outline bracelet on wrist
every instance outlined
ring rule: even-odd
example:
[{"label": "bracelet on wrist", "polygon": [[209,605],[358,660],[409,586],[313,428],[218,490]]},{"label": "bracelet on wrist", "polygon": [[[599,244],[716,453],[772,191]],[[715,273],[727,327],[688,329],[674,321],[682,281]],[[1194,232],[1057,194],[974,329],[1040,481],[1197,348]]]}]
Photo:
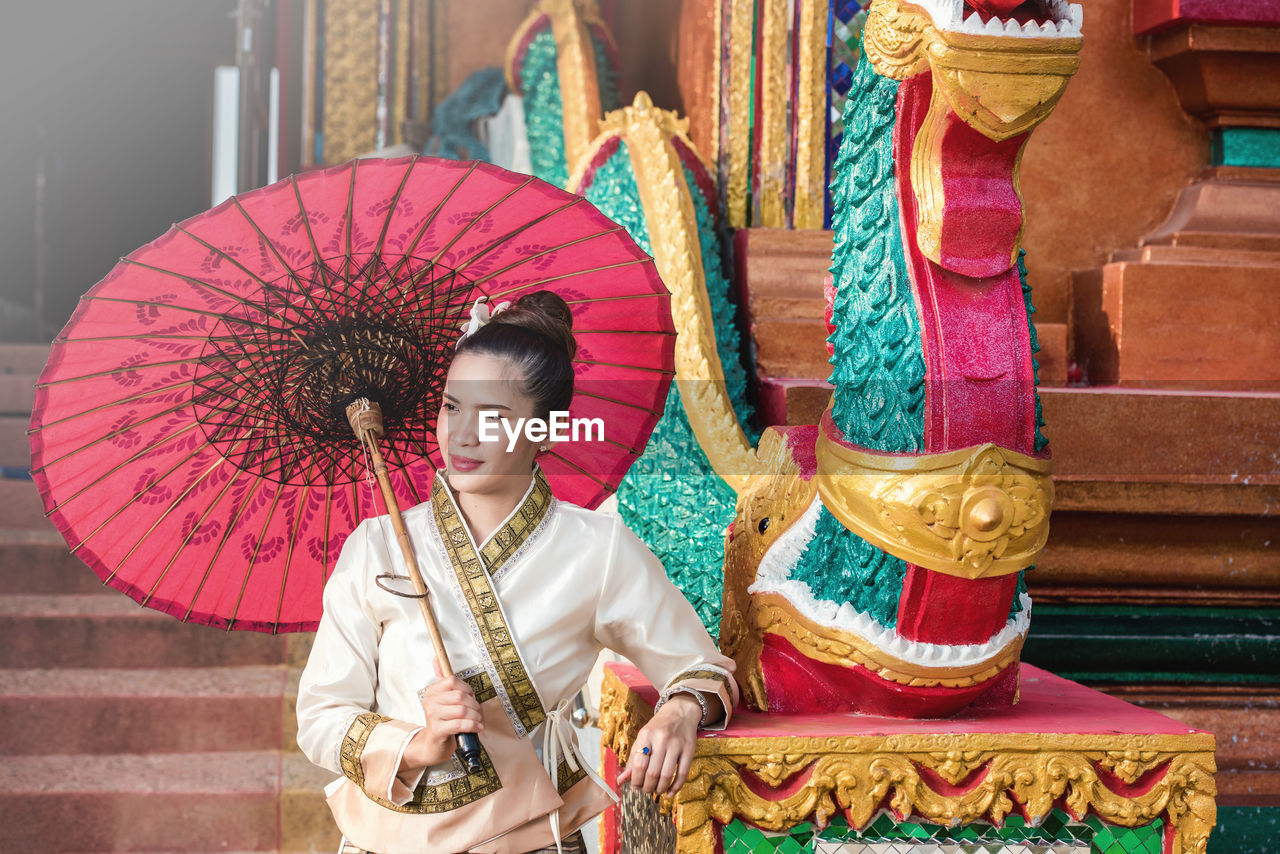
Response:
[{"label": "bracelet on wrist", "polygon": [[706,724],[709,714],[708,704],[702,693],[690,687],[684,686],[677,686],[667,689],[660,693],[658,702],[654,706],[655,715],[659,709],[676,694],[683,694],[691,696],[698,704],[701,710],[701,716],[697,725],[700,729]]}]

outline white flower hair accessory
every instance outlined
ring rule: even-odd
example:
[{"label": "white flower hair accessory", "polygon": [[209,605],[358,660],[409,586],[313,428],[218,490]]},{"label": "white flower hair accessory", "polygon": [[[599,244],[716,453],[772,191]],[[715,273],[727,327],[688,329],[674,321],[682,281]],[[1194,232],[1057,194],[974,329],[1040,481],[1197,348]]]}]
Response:
[{"label": "white flower hair accessory", "polygon": [[464,340],[475,333],[479,329],[490,322],[493,317],[511,305],[510,301],[499,303],[490,310],[487,296],[480,296],[471,307],[469,320],[461,327],[462,333],[455,344],[455,348]]}]

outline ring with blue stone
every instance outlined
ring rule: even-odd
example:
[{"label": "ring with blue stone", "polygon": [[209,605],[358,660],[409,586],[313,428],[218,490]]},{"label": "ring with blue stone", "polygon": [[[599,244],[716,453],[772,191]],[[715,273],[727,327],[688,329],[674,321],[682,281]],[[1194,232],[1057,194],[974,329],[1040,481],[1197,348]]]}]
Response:
[{"label": "ring with blue stone", "polygon": [[641,751],[643,755],[647,755],[646,756],[650,754],[650,747],[646,746],[644,746]]}]

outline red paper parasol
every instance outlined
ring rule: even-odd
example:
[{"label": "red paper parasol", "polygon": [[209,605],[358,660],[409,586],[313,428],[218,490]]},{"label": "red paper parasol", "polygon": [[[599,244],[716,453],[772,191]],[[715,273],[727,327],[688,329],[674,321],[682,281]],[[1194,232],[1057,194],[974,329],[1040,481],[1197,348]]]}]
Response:
[{"label": "red paper parasol", "polygon": [[291,179],[241,196],[173,227],[166,235],[129,255],[84,297],[54,346],[37,389],[32,425],[33,474],[48,513],[74,551],[109,584],[146,605],[186,620],[223,627],[267,631],[312,630],[321,615],[321,592],[346,535],[362,517],[380,514],[344,407],[357,396],[380,403],[387,431],[383,446],[396,496],[407,505],[424,501],[439,458],[433,435],[439,395],[459,329],[478,295],[501,301],[541,287],[555,290],[570,303],[580,344],[572,416],[604,419],[605,441],[561,442],[541,465],[557,497],[593,508],[612,491],[643,448],[664,404],[673,371],[674,334],[667,293],[650,260],[619,227],[584,200],[532,178],[484,164],[417,158],[360,161]]}]

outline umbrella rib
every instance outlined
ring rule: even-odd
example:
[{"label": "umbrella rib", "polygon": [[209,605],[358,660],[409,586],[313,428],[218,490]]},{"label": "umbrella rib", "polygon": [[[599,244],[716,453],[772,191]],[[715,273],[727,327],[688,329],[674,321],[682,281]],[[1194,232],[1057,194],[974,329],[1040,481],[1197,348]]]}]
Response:
[{"label": "umbrella rib", "polygon": [[499,297],[518,290],[526,290],[533,287],[569,278],[641,264],[652,263],[652,259],[646,257],[584,270],[576,271],[530,282],[523,283],[512,288],[490,294],[491,298]]},{"label": "umbrella rib", "polygon": [[[257,556],[263,544],[266,531],[284,490],[282,483],[273,496],[271,507],[264,518],[252,556],[248,559],[248,565],[242,585],[229,619],[228,630],[233,628],[253,571],[256,567]],[[191,606],[194,607],[194,600]]]},{"label": "umbrella rib", "polygon": [[[124,557],[119,561],[110,574],[113,579],[145,541],[170,514],[179,507],[185,498],[222,463],[227,461],[222,458],[218,458],[178,496],[172,501],[160,516],[156,519],[146,531],[137,537],[134,543]],[[140,603],[145,606],[152,596],[156,585],[153,585],[152,591],[148,593],[146,599]]]},{"label": "umbrella rib", "polygon": [[[194,609],[197,600],[202,591],[220,556],[241,518],[250,506],[249,498],[261,489],[266,482],[265,479],[256,478],[250,482],[251,494],[242,501],[233,518],[225,530],[216,550],[211,558],[194,595],[183,618],[184,623],[189,618]],[[237,474],[231,479],[236,481]]]},{"label": "umbrella rib", "polygon": [[600,302],[611,302],[634,299],[663,298],[669,299],[670,293],[665,292],[654,292],[631,294],[603,297],[589,297],[578,299],[566,299],[565,302],[569,304],[586,304]]},{"label": "umbrella rib", "polygon": [[670,369],[656,368],[646,365],[636,365],[608,362],[597,360],[591,360],[573,359],[572,363],[593,366],[601,366],[627,369],[674,376],[676,371]]},{"label": "umbrella rib", "polygon": [[[79,446],[57,458],[42,465],[33,471],[45,471],[71,457],[97,445],[104,441],[108,441],[126,433],[135,426],[148,423],[164,416],[173,414],[190,405],[192,401],[185,401],[167,410],[164,410],[113,432],[96,438],[84,445]],[[176,435],[180,435],[200,425],[199,421],[195,421],[175,433],[161,438],[167,440]],[[156,446],[151,444],[146,450],[154,450]]]},{"label": "umbrella rib", "polygon": [[324,517],[323,538],[321,551],[322,557],[320,562],[321,572],[320,587],[322,591],[329,577],[328,567],[329,553],[330,526],[332,510],[332,502],[331,498],[332,486],[328,485],[326,489],[324,506],[325,510]]},{"label": "umbrella rib", "polygon": [[[27,431],[30,435],[48,428],[54,427],[81,417],[99,412],[105,409],[110,409],[140,400],[152,395],[192,385],[188,380],[168,386],[159,386],[131,396],[96,406],[90,409],[62,417],[54,421],[44,423]],[[189,403],[202,402],[199,398],[193,398],[192,401],[180,404],[177,408],[181,408]],[[172,409],[163,414],[171,413],[177,409]]]},{"label": "umbrella rib", "polygon": [[263,243],[270,248],[280,264],[285,269],[291,280],[299,284],[299,290],[315,312],[319,313],[322,311],[307,288],[301,286],[301,280],[292,266],[283,256],[273,242],[250,216],[241,205],[238,197],[233,196],[232,201],[244,219],[258,234]]},{"label": "umbrella rib", "polygon": [[607,482],[588,472],[575,463],[556,453],[553,452],[549,455],[554,457],[561,462],[609,490],[613,492],[613,488]]},{"label": "umbrella rib", "polygon": [[128,334],[129,335],[102,336],[79,338],[60,338],[51,343],[58,345],[125,340],[136,340],[154,339],[167,341],[172,340],[208,340],[210,336],[206,335],[190,335],[162,334],[150,335]]},{"label": "umbrella rib", "polygon": [[[201,528],[211,513],[230,489],[236,479],[236,475],[232,474],[228,479],[226,484],[216,498],[209,504],[178,547],[158,577],[152,584],[141,604],[147,605],[159,587],[163,582],[171,568],[188,545],[195,532]],[[224,459],[218,462],[226,462]],[[129,559],[127,554],[125,560]],[[200,594],[198,589],[196,595]]]},{"label": "umbrella rib", "polygon": [[[75,552],[80,549],[92,538],[129,506],[179,469],[208,447],[203,445],[196,448],[193,452],[173,466],[161,476],[157,478],[145,489],[137,492],[125,502],[107,519],[101,523],[78,543],[71,551]],[[115,570],[113,570],[108,577],[107,582],[116,575]]]},{"label": "umbrella rib", "polygon": [[[251,271],[228,253],[179,226],[173,226],[179,231],[206,248],[224,258],[242,271],[265,289],[274,293],[281,299],[283,304],[289,304],[289,294]],[[271,312],[275,316],[284,323],[284,318]],[[266,311],[265,306],[254,304],[259,308]]]},{"label": "umbrella rib", "polygon": [[312,487],[308,484],[302,484],[303,490],[298,502],[298,513],[292,531],[292,535],[289,539],[288,548],[280,585],[280,591],[273,628],[279,626],[284,599],[284,595],[295,546],[300,534],[302,516],[306,505],[306,497]]},{"label": "umbrella rib", "polygon": [[[136,452],[133,456],[100,475],[91,482],[83,486],[74,493],[56,504],[50,511],[62,509],[99,483],[117,472],[126,466],[135,462],[156,450],[160,442],[167,442],[195,428],[197,424],[191,424],[172,434],[162,437],[156,442]],[[42,465],[41,471],[48,467]],[[54,461],[51,465],[59,461]]]},{"label": "umbrella rib", "polygon": [[343,278],[350,279],[352,252],[352,234],[354,226],[354,195],[356,176],[360,163],[359,159],[352,162],[346,203],[345,218],[345,235],[344,242],[345,248],[343,262],[346,274]]},{"label": "umbrella rib", "polygon": [[[476,252],[455,270],[459,272],[464,270],[480,258],[514,238],[517,234],[567,210],[585,201],[583,197],[574,197],[571,201],[527,221],[500,237],[496,238],[489,244]],[[578,240],[587,239],[622,230],[620,225],[611,231],[598,232]],[[555,249],[548,249],[534,255],[528,256],[517,264],[535,257],[540,257],[547,252],[556,251]]]},{"label": "umbrella rib", "polygon": [[46,388],[73,382],[110,376],[148,368],[198,364],[201,360],[190,358],[132,365],[120,365],[108,370],[59,379],[35,384],[37,389]]},{"label": "umbrella rib", "polygon": [[[619,226],[613,229],[594,233],[565,243],[558,246],[548,248],[538,253],[523,257],[519,260],[500,269],[476,279],[474,283],[478,285],[486,282],[515,268],[545,256],[603,236],[607,236],[625,231],[623,227]],[[463,269],[476,259],[472,258],[459,269]]]},{"label": "umbrella rib", "polygon": [[628,402],[589,392],[578,390],[575,394],[601,400],[652,414],[653,410],[641,405]]},{"label": "umbrella rib", "polygon": [[[210,317],[220,320],[227,320],[227,315],[223,312],[218,312],[181,305],[165,303],[150,300],[128,299],[91,295],[82,296],[82,300],[119,303],[138,306],[150,306],[181,311],[187,313]],[[234,318],[234,323],[270,330],[270,325],[246,318]],[[170,271],[158,270],[156,271],[181,278],[181,275]],[[144,338],[149,336],[142,335],[135,337]],[[248,302],[244,305],[253,305]],[[79,339],[67,339],[70,341]]]},{"label": "umbrella rib", "polygon": [[[312,252],[313,261],[323,280],[323,273],[328,272],[325,262],[319,252],[310,223],[310,219],[302,199],[296,175],[291,175],[289,179],[293,188],[295,197]],[[322,280],[321,284],[327,288],[328,284]]]},{"label": "umbrella rib", "polygon": [[399,274],[401,269],[407,262],[423,237],[443,208],[447,204],[454,194],[478,167],[479,161],[472,161],[466,171],[450,189],[430,213],[394,268],[390,272],[390,277],[394,280]]},{"label": "umbrella rib", "polygon": [[456,233],[450,241],[438,250],[431,262],[438,263],[443,255],[450,249],[483,217],[487,215],[518,192],[531,184],[536,179],[532,176],[527,176],[523,182],[511,188],[508,192],[491,203],[488,208],[481,211],[476,215],[461,229]]},{"label": "umbrella rib", "polygon": [[376,245],[378,253],[380,254],[386,238],[392,219],[399,204],[401,197],[414,168],[418,161],[416,155],[404,171],[399,184],[390,202]]},{"label": "umbrella rib", "polygon": [[[244,306],[270,314],[282,323],[287,323],[286,319],[263,305],[249,301],[243,297],[217,287],[203,280],[131,259],[126,257],[122,261],[156,273],[179,279],[193,286],[200,287],[221,295]],[[179,307],[161,303],[149,303],[145,301],[131,300],[118,300],[124,302],[131,302],[137,304],[150,304],[173,308]],[[249,274],[254,280],[267,287],[271,287],[255,276]],[[221,318],[226,317],[225,313],[215,315]],[[261,326],[266,326],[266,324],[255,324]],[[194,240],[200,241],[192,236]]]}]

